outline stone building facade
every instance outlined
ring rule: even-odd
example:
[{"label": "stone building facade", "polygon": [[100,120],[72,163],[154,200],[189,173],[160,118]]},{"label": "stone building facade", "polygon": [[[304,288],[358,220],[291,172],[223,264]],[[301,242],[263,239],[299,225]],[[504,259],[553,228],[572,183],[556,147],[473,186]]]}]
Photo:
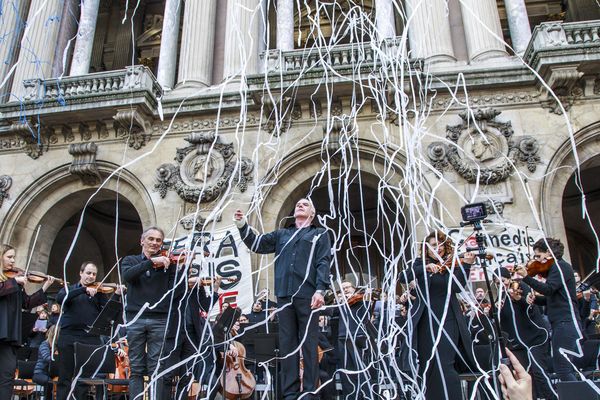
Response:
[{"label": "stone building facade", "polygon": [[[0,73],[0,241],[16,245],[21,266],[32,255],[31,268],[61,275],[65,265],[71,278],[80,261],[94,259],[108,274],[118,258],[138,250],[141,227],[159,225],[169,231],[168,236],[184,236],[192,230],[213,230],[231,226],[232,211],[241,206],[258,229],[271,230],[281,225],[298,199],[309,194],[335,236],[338,271],[374,277],[380,286],[389,272],[415,251],[417,240],[429,229],[459,225],[461,204],[477,200],[487,201],[498,220],[541,230],[566,242],[568,257],[583,274],[592,270],[599,252],[593,226],[599,226],[600,118],[600,20],[592,1],[482,0],[384,0],[339,2],[280,0],[127,1],[109,0],[16,0],[3,2]],[[269,262],[254,258],[258,286],[269,286]],[[582,219],[580,186],[586,195],[587,219]]]}]

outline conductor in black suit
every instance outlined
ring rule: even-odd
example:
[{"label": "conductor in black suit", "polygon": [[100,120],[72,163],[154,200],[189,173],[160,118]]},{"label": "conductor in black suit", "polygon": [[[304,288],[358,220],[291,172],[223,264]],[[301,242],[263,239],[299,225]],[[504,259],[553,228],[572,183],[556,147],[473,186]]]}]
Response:
[{"label": "conductor in black suit", "polygon": [[[312,312],[324,305],[324,292],[329,285],[331,246],[326,230],[312,224],[316,213],[314,205],[309,199],[303,198],[296,203],[294,214],[295,222],[293,226],[264,234],[258,235],[249,227],[241,210],[237,210],[234,215],[234,220],[240,231],[241,238],[251,251],[262,254],[275,253],[275,291],[279,308],[277,314],[279,318],[279,345],[282,358],[281,362],[282,378],[281,383],[283,399],[288,400],[296,399],[302,394],[316,391],[319,375],[317,352],[318,333],[318,314]],[[295,350],[301,342],[304,367],[303,389],[300,393],[299,362],[299,353],[286,357]],[[307,394],[304,399],[316,399],[320,396]]]}]

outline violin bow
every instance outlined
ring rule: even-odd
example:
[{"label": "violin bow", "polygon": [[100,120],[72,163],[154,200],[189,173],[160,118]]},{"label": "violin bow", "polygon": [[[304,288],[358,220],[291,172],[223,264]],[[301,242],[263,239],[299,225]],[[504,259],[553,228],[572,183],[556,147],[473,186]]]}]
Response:
[{"label": "violin bow", "polygon": [[41,227],[41,224],[40,224],[37,229],[33,243],[28,259],[26,266],[24,273],[26,277],[28,272],[30,265],[37,241],[37,239],[38,239]]}]

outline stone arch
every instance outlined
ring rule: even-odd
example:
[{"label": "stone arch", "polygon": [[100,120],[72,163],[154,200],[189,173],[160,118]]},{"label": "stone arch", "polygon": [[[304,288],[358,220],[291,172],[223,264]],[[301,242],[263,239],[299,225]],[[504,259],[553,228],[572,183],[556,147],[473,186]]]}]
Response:
[{"label": "stone arch", "polygon": [[[47,263],[53,242],[65,221],[81,209],[81,204],[86,202],[97,189],[84,185],[79,178],[69,172],[69,164],[64,164],[46,173],[28,186],[18,197],[9,211],[0,230],[0,241],[9,242],[19,250],[17,254],[17,265],[25,265],[36,236],[37,227],[42,225],[35,246],[35,255],[32,259],[30,269],[46,272],[48,267]],[[127,170],[121,170],[119,177],[112,177],[94,197],[93,202],[114,198],[114,193],[128,200],[136,210],[144,227],[156,223],[156,215],[151,198],[146,188],[138,178]],[[102,178],[106,179],[118,166],[108,162],[98,161],[98,168]],[[80,201],[63,201],[67,199]]]},{"label": "stone arch", "polygon": [[[562,208],[563,192],[569,180],[578,167],[573,153],[571,140],[567,138],[558,148],[551,159],[545,172],[545,176],[542,182],[540,191],[541,215],[541,220],[545,231],[548,236],[566,239],[567,235],[564,224]],[[574,139],[581,168],[600,154],[600,120],[583,128],[574,134]],[[568,246],[565,246],[565,256],[569,257]]]},{"label": "stone arch", "polygon": [[[262,180],[263,183],[270,183],[259,192],[255,192],[255,200],[260,200],[258,211],[250,215],[249,224],[263,232],[269,232],[282,227],[281,221],[292,209],[296,201],[307,193],[309,188],[314,185],[313,178],[318,174],[322,167],[322,143],[318,142],[307,146],[285,157],[276,169],[268,172]],[[387,176],[383,171],[390,168],[390,160],[385,157],[381,148],[377,143],[359,138],[358,143],[358,157],[361,161],[360,168],[362,184],[376,190],[380,181],[379,176]],[[404,156],[401,152],[397,152],[392,168],[397,171],[387,183],[394,184],[400,183],[403,176],[402,169],[406,163]],[[273,283],[265,281],[264,275],[259,275],[258,287],[264,287]],[[254,255],[253,266],[260,266],[260,256]],[[438,214],[435,206],[432,212]],[[402,209],[406,210],[406,206],[402,205]],[[322,181],[319,185],[325,185]]]}]

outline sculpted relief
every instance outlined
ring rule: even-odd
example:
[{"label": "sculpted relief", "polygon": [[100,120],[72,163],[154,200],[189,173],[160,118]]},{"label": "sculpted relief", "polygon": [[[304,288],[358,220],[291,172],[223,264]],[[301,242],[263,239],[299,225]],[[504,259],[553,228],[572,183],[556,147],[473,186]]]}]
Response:
[{"label": "sculpted relief", "polygon": [[163,199],[169,189],[174,189],[184,201],[192,203],[213,201],[220,196],[232,180],[242,192],[246,190],[253,168],[253,163],[243,156],[240,161],[235,155],[232,144],[222,143],[219,137],[213,132],[193,132],[185,139],[191,145],[177,149],[175,159],[177,164],[166,163],[158,167],[156,174],[158,182],[155,186]]}]

